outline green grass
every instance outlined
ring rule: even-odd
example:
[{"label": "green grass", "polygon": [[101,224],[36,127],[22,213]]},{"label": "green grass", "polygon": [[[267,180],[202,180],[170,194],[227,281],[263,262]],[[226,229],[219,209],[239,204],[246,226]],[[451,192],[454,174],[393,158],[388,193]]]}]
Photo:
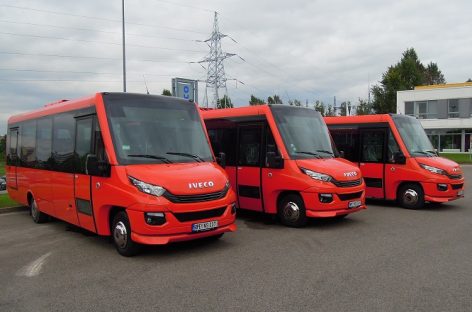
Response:
[{"label": "green grass", "polygon": [[8,195],[9,194],[0,194],[0,209],[2,208],[9,207],[18,206],[19,204],[11,199],[10,198]]},{"label": "green grass", "polygon": [[4,160],[0,160],[0,176],[6,175],[5,174],[5,162]]},{"label": "green grass", "polygon": [[461,164],[472,164],[472,160],[470,154],[468,153],[440,153],[440,156],[443,157],[447,158]]}]

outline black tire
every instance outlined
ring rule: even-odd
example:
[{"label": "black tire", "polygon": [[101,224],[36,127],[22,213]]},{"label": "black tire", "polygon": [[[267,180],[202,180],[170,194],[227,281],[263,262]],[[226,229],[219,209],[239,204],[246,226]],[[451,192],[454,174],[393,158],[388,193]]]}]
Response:
[{"label": "black tire", "polygon": [[40,211],[34,198],[31,198],[30,203],[30,214],[34,222],[39,224],[47,222],[49,218],[48,215]]},{"label": "black tire", "polygon": [[131,257],[139,253],[141,246],[133,241],[131,238],[131,229],[128,217],[125,211],[119,211],[114,217],[112,223],[111,231],[112,239],[116,249],[120,255],[127,257]]},{"label": "black tire", "polygon": [[417,184],[413,183],[409,183],[401,186],[398,191],[397,196],[397,201],[399,204],[401,206],[408,209],[420,209],[424,207],[424,192],[421,186]]},{"label": "black tire", "polygon": [[280,200],[277,208],[279,220],[285,225],[291,227],[301,227],[305,226],[307,221],[306,212],[305,206],[303,200],[300,195],[296,194],[288,194]]}]

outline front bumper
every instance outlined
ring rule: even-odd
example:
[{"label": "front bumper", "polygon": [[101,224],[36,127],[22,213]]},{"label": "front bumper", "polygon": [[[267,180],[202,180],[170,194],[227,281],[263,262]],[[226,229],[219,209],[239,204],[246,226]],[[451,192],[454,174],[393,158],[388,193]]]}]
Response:
[{"label": "front bumper", "polygon": [[[438,202],[440,203],[452,201],[464,197],[464,178],[459,180],[451,180],[443,181],[427,182],[421,183],[425,194],[425,201],[434,202]],[[443,191],[438,190],[438,184],[447,184],[447,190]]]}]

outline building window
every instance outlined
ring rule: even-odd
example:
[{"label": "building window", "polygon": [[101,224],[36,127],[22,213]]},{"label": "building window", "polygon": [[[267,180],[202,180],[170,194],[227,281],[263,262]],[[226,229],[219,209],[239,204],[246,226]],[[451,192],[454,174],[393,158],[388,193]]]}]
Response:
[{"label": "building window", "polygon": [[459,116],[459,103],[458,99],[449,99],[448,102],[448,117],[451,118],[458,118]]},{"label": "building window", "polygon": [[407,115],[414,116],[414,102],[405,102],[405,114]]},{"label": "building window", "polygon": [[436,99],[431,101],[426,101],[416,102],[416,108],[417,112],[415,116],[420,119],[430,119],[437,118],[437,103]]}]

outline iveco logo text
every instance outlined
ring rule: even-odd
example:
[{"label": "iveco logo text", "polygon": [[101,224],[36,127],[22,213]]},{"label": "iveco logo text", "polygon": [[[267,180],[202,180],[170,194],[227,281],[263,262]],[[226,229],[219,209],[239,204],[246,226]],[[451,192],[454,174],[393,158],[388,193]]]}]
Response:
[{"label": "iveco logo text", "polygon": [[458,172],[459,170],[459,168],[453,168],[453,170],[452,168],[453,172]]},{"label": "iveco logo text", "polygon": [[212,181],[209,181],[205,182],[193,182],[188,184],[189,188],[190,189],[205,188],[212,187],[214,186],[214,182]]},{"label": "iveco logo text", "polygon": [[357,172],[353,171],[354,172],[345,172],[344,175],[346,177],[353,177],[357,176]]}]

